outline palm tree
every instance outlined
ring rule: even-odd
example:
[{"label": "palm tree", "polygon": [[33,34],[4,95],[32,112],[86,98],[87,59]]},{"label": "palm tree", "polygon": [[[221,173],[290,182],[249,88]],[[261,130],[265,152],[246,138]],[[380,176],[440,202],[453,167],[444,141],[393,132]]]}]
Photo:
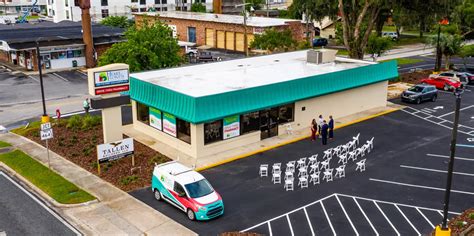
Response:
[{"label": "palm tree", "polygon": [[[450,60],[452,56],[460,54],[463,46],[463,40],[461,36],[460,35],[444,34],[445,33],[441,34],[439,40],[439,44],[442,54],[445,58],[445,68],[449,70]],[[437,37],[432,37],[429,43],[434,46],[436,47],[437,43]]]}]

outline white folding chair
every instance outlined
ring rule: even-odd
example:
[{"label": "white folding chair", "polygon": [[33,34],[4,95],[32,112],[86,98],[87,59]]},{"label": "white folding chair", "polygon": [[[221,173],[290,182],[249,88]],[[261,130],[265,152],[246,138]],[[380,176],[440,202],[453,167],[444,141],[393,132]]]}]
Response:
[{"label": "white folding chair", "polygon": [[333,149],[331,148],[326,150],[325,149],[323,159],[328,159],[326,158],[332,157],[333,151]]},{"label": "white folding chair", "polygon": [[274,163],[272,166],[272,173],[280,172],[281,174],[281,163]]},{"label": "white folding chair", "polygon": [[326,159],[325,161],[321,162],[321,169],[323,169],[327,170],[329,167],[329,160],[331,159]]},{"label": "white folding chair", "polygon": [[342,165],[336,168],[336,172],[335,177],[339,177],[340,178],[345,177],[345,169],[346,165],[344,165],[346,164]]},{"label": "white folding chair", "polygon": [[374,145],[373,146],[374,138],[373,136],[371,139],[367,141],[368,147],[369,145],[370,150],[373,149]]},{"label": "white folding chair", "polygon": [[296,161],[288,161],[290,162],[286,163],[286,171],[290,171],[294,172],[295,170]]},{"label": "white folding chair", "polygon": [[285,180],[290,179],[294,179],[294,173],[290,171],[286,171],[288,172],[285,172]]},{"label": "white folding chair", "polygon": [[308,166],[310,166],[315,163],[317,163],[317,160],[318,154],[315,154],[308,158],[309,162],[308,161]]},{"label": "white folding chair", "polygon": [[357,141],[356,140],[352,140],[351,142],[350,140],[351,146],[351,148],[352,150],[356,150],[357,146],[357,142],[356,144]]},{"label": "white folding chair", "polygon": [[285,179],[284,186],[285,190],[288,191],[293,191],[294,189],[294,181],[293,179],[289,180],[291,179],[287,179],[286,181]]},{"label": "white folding chair", "polygon": [[298,185],[302,188],[308,188],[308,178],[307,176],[303,176],[299,178],[299,180]]},{"label": "white folding chair", "polygon": [[367,143],[363,145],[364,153],[366,153],[367,154],[371,152],[370,144],[368,143]]},{"label": "white folding chair", "polygon": [[340,144],[339,146],[338,146],[334,148],[333,147],[333,151],[332,156],[336,155],[340,155],[342,147]]},{"label": "white folding chair", "polygon": [[312,173],[319,172],[319,162],[317,162],[315,163],[310,166],[310,170],[309,173]]},{"label": "white folding chair", "polygon": [[310,184],[312,182],[314,186],[316,184],[320,184],[320,172],[318,172],[320,171],[316,172],[310,175],[310,181],[309,179]]},{"label": "white folding chair", "polygon": [[359,145],[359,141],[360,133],[357,134],[357,135],[353,137],[353,140],[355,140],[357,144],[358,145]]},{"label": "white folding chair", "polygon": [[306,159],[308,158],[304,157],[302,158],[301,158],[297,161],[297,165],[296,168],[300,168],[301,167],[306,166]]},{"label": "white folding chair", "polygon": [[346,144],[341,146],[341,154],[345,154],[349,151],[350,147],[350,143],[348,143]]},{"label": "white folding chair", "polygon": [[333,181],[333,174],[332,174],[334,169],[328,169],[322,173],[324,174],[323,179],[324,180],[326,180],[326,182]]},{"label": "white folding chair", "polygon": [[366,156],[365,155],[365,146],[363,146],[356,149],[356,153],[357,151],[356,155],[362,157]]},{"label": "white folding chair", "polygon": [[298,176],[307,176],[308,174],[307,170],[308,168],[307,166],[303,166],[299,168],[298,171]]},{"label": "white folding chair", "polygon": [[260,175],[260,177],[268,176],[268,164],[261,164],[260,167],[259,171]]},{"label": "white folding chair", "polygon": [[281,172],[276,172],[272,174],[272,181],[274,184],[281,183]]},{"label": "white folding chair", "polygon": [[353,161],[357,160],[357,151],[355,150],[350,151],[347,155],[348,155],[347,158],[348,160],[352,160]]},{"label": "white folding chair", "polygon": [[293,133],[293,129],[291,124],[286,124],[285,126],[287,134],[290,135],[294,134]]},{"label": "white folding chair", "polygon": [[363,159],[355,164],[357,165],[356,170],[356,171],[359,170],[361,172],[365,171],[366,164],[365,166],[366,159]]},{"label": "white folding chair", "polygon": [[347,154],[342,154],[338,156],[339,158],[338,163],[341,163],[342,161],[342,164],[346,164],[347,162]]}]

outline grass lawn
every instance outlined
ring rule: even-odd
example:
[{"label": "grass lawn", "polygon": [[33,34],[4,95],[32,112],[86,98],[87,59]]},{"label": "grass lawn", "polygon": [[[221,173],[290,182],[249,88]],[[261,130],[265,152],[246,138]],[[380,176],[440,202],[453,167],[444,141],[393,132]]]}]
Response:
[{"label": "grass lawn", "polygon": [[11,146],[11,144],[1,141],[0,142],[0,148],[9,147]]},{"label": "grass lawn", "polygon": [[39,119],[38,121],[30,122],[27,128],[23,127],[21,127],[11,130],[11,132],[22,136],[26,136],[29,132],[33,130],[37,130],[39,129],[41,125],[41,121]]},{"label": "grass lawn", "polygon": [[[394,59],[396,60],[398,65],[414,64],[415,63],[421,62],[424,60],[422,59],[406,58],[396,58],[398,59]],[[385,60],[388,61],[392,61],[390,60]],[[383,62],[385,62],[384,60]]]},{"label": "grass lawn", "polygon": [[343,49],[338,49],[337,55],[339,55],[348,56],[349,54],[349,52],[347,50]]},{"label": "grass lawn", "polygon": [[50,196],[59,203],[66,204],[74,204],[87,202],[95,199],[96,198],[84,191],[54,172],[48,169],[48,168],[19,150],[18,150],[0,155],[0,161],[4,163]]}]

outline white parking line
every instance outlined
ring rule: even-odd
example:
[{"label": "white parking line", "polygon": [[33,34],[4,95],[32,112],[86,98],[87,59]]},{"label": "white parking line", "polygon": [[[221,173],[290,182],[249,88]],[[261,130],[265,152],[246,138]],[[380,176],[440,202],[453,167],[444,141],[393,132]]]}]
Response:
[{"label": "white parking line", "polygon": [[[404,186],[421,188],[426,189],[436,190],[441,191],[447,191],[443,188],[440,188],[427,186],[412,184],[403,183],[394,181],[383,180],[379,179],[369,178],[370,181],[372,181],[386,183],[391,184]],[[463,191],[457,190],[451,190],[451,192],[459,193],[461,194],[474,195],[474,193],[472,192]]]},{"label": "white parking line", "polygon": [[[438,116],[439,118],[450,115],[454,113],[454,111],[450,112],[449,112],[445,114]],[[474,105],[471,105],[460,109],[460,111],[462,111],[468,109],[472,107],[474,107]]]},{"label": "white parking line", "polygon": [[0,171],[0,175],[4,176],[5,178],[26,194],[39,205],[47,211],[54,217],[69,229],[77,235],[82,235],[81,233],[66,221],[55,212],[48,207],[42,202],[25,189],[22,186],[12,179],[11,178],[11,177]]},{"label": "white parking line", "polygon": [[[435,172],[444,173],[448,173],[447,171],[443,170],[432,169],[428,168],[416,167],[414,166],[400,165],[401,168],[406,168],[420,170]],[[474,174],[459,172],[453,172],[453,174],[468,176],[474,177]]]},{"label": "white parking line", "polygon": [[68,80],[62,76],[56,73],[52,73],[54,76],[66,82],[69,82],[69,80]]},{"label": "white parking line", "polygon": [[444,216],[442,211],[440,210],[438,211],[437,212],[442,216]]},{"label": "white parking line", "polygon": [[359,235],[359,234],[357,230],[353,224],[345,209],[342,204],[338,196],[337,195],[335,196],[337,200],[343,211],[343,212],[350,224],[357,236]]},{"label": "white parking line", "polygon": [[378,236],[379,234],[377,230],[375,228],[372,223],[367,216],[363,210],[358,202],[355,197],[352,197],[352,198],[355,202],[359,209],[362,213],[369,224],[376,234]]},{"label": "white parking line", "polygon": [[36,79],[36,78],[32,76],[27,76],[32,79],[38,83],[40,83],[40,81]]},{"label": "white parking line", "polygon": [[414,230],[415,230],[417,234],[421,236],[421,234],[411,222],[407,217],[402,211],[396,204],[393,204],[401,214],[404,218]]},{"label": "white parking line", "polygon": [[419,208],[415,208],[422,216],[430,225],[434,230],[435,227],[432,223],[422,212]]},{"label": "white parking line", "polygon": [[[432,154],[427,154],[427,156],[436,157],[440,157],[449,159],[451,157],[446,155]],[[457,160],[470,161],[474,161],[474,159],[473,158],[469,158],[459,157],[455,156],[456,161]]]},{"label": "white parking line", "polygon": [[293,228],[288,214],[286,216],[288,224],[289,224],[290,231],[292,236],[294,236]]},{"label": "white parking line", "polygon": [[373,202],[376,206],[378,209],[382,214],[386,220],[390,225],[396,233],[399,236],[400,236],[400,234],[389,219],[388,218],[379,206],[376,201],[373,201]]},{"label": "white parking line", "polygon": [[311,222],[307,212],[306,208],[304,208],[304,212],[308,223],[311,231],[312,236],[315,236],[314,230]]},{"label": "white parking line", "polygon": [[[416,110],[417,109],[409,108],[423,114],[428,115],[427,117],[423,117],[419,115],[415,114],[415,112],[413,112],[407,111],[410,109],[405,108],[400,111],[402,111],[409,114],[437,125],[443,127],[447,128],[451,130],[453,128],[450,126],[448,126],[441,123],[448,122],[450,121],[443,121],[444,120],[440,118],[429,114],[425,112]],[[429,119],[429,118],[434,117],[435,117],[441,120],[443,120],[440,122],[436,122]],[[462,130],[458,130],[459,133],[461,133],[472,136],[467,132]],[[469,127],[467,128],[471,128],[471,129],[473,128]]]},{"label": "white parking line", "polygon": [[269,235],[272,236],[273,235],[272,232],[271,223],[269,220],[268,225]]},{"label": "white parking line", "polygon": [[329,217],[322,201],[320,203],[323,210],[324,214],[326,218],[333,233],[333,235],[336,235],[336,233]]}]

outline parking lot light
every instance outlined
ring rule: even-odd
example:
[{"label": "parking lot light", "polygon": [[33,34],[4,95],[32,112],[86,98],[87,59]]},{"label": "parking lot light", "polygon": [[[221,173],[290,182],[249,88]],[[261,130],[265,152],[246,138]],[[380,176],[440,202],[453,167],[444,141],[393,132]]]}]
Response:
[{"label": "parking lot light", "polygon": [[49,118],[46,111],[45,97],[44,93],[44,89],[42,71],[42,63],[39,46],[39,39],[40,39],[39,37],[36,41],[36,47],[37,59],[37,63],[40,81],[41,94],[42,98],[43,114],[42,119],[42,123],[44,123],[49,122]]},{"label": "parking lot light", "polygon": [[450,158],[448,166],[448,173],[446,187],[444,202],[443,220],[441,226],[441,228],[437,227],[436,232],[436,236],[443,235],[450,235],[450,230],[447,224],[448,211],[449,207],[450,195],[452,185],[452,181],[454,161],[456,144],[459,119],[461,101],[461,97],[463,90],[458,89],[453,93],[456,97],[455,114],[453,127],[452,132],[452,136],[450,150]]}]

